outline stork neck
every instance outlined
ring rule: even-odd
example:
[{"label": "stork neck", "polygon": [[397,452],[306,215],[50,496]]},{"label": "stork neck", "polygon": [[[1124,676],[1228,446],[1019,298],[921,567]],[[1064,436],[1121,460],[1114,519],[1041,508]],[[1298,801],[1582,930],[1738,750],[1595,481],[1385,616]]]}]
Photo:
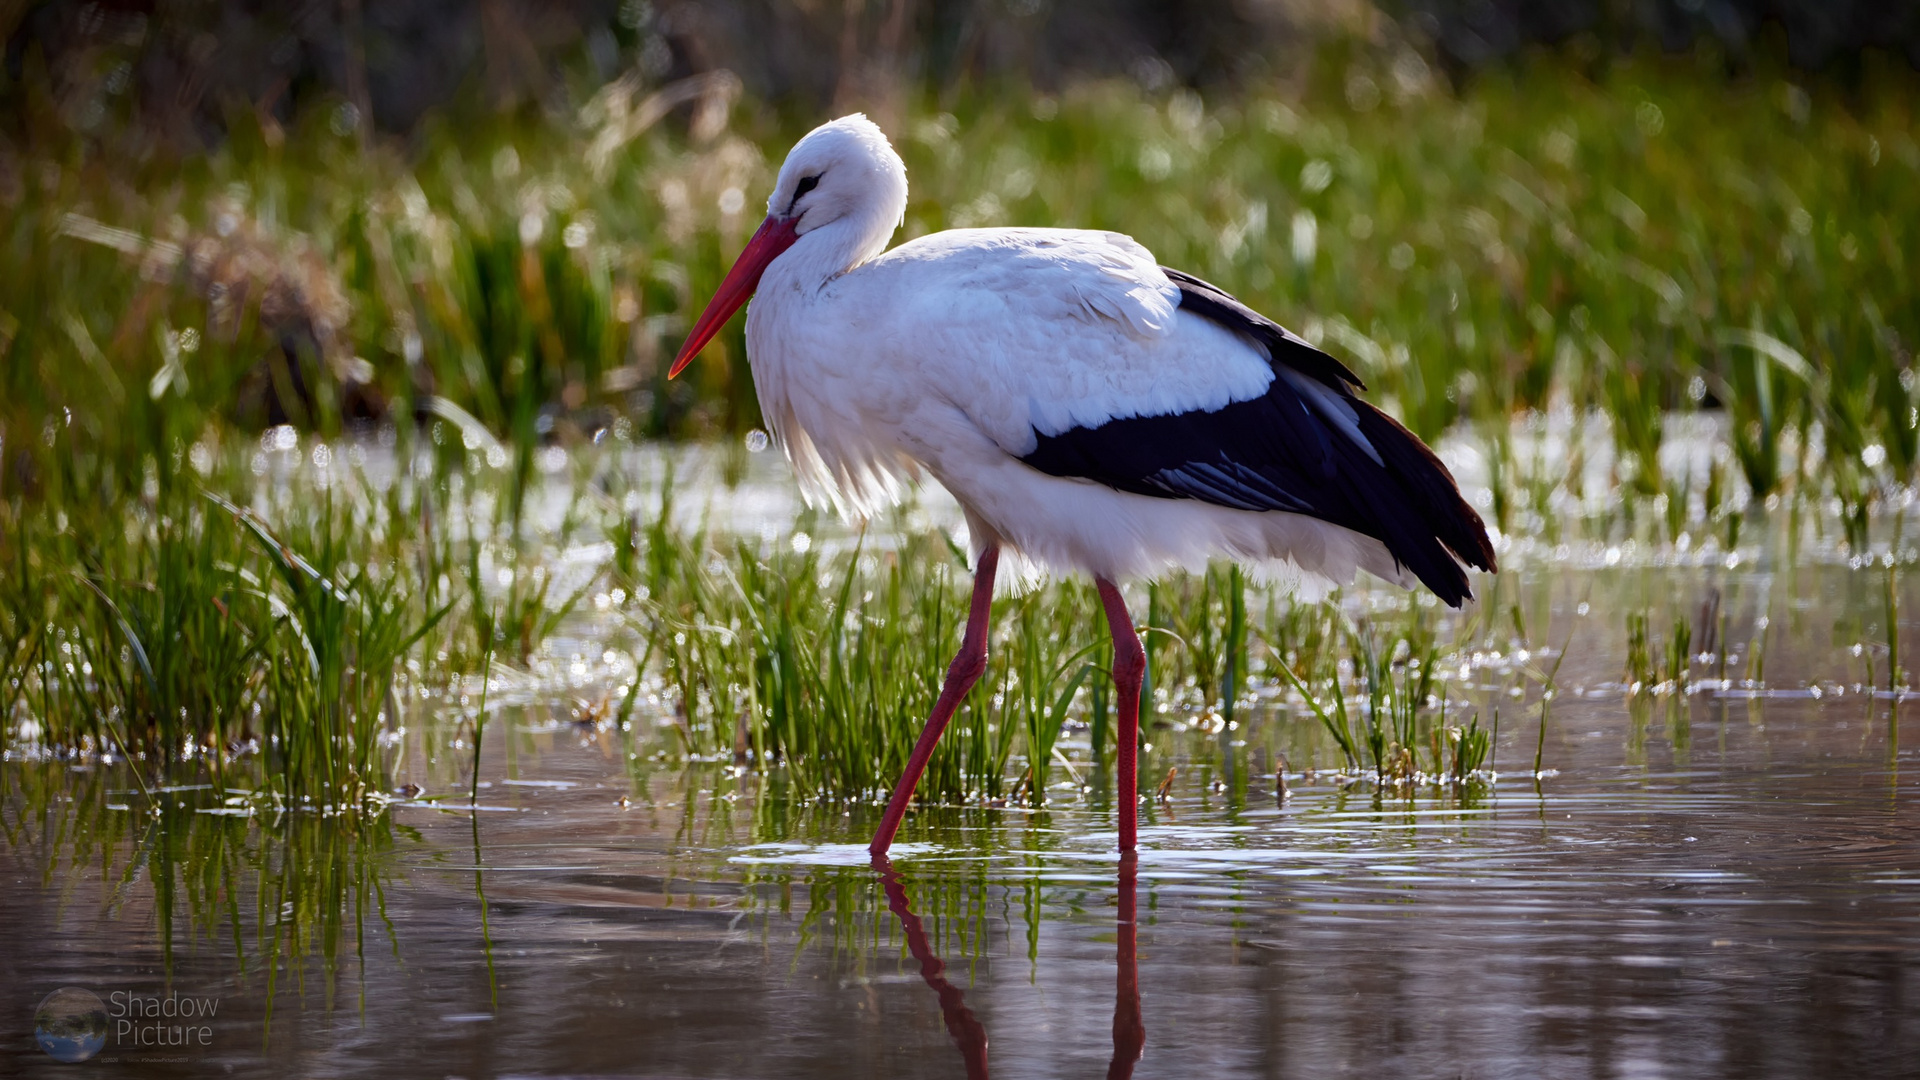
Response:
[{"label": "stork neck", "polygon": [[891,217],[886,216],[890,208],[882,208],[850,214],[803,234],[769,270],[788,277],[804,287],[816,288],[874,258],[884,251],[898,221],[898,211],[893,209]]}]

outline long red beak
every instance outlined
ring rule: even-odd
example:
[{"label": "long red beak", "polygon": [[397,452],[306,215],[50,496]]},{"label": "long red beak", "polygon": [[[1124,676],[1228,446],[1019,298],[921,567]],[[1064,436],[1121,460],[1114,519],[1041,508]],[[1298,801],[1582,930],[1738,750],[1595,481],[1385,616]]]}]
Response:
[{"label": "long red beak", "polygon": [[729,319],[754,293],[768,265],[796,242],[797,221],[769,216],[751,238],[689,334],[668,373],[669,380],[678,375],[719,331]]}]

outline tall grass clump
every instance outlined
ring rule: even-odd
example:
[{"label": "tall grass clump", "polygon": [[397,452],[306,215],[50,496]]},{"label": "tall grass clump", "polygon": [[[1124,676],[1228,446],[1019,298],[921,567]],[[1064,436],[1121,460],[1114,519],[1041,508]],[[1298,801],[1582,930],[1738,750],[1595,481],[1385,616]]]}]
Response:
[{"label": "tall grass clump", "polygon": [[1271,669],[1277,672],[1276,690],[1290,690],[1331,739],[1340,759],[1338,770],[1354,776],[1367,775],[1380,788],[1406,788],[1425,783],[1457,787],[1485,782],[1494,733],[1480,724],[1480,710],[1450,684],[1472,639],[1463,626],[1451,628],[1459,636],[1443,644],[1443,631],[1431,611],[1415,603],[1399,614],[1381,613],[1360,625],[1336,604],[1287,602],[1288,613],[1266,644]]},{"label": "tall grass clump", "polygon": [[[163,778],[181,769],[204,770],[247,787],[257,783],[283,803],[349,814],[370,808],[369,797],[386,791],[384,728],[400,723],[392,685],[412,647],[448,613],[450,604],[427,610],[411,576],[381,556],[383,531],[368,520],[369,503],[310,489],[304,512],[283,514],[277,524],[209,489],[244,487],[205,444],[195,444],[189,467],[162,480],[149,471],[139,494],[68,496],[37,512],[19,511],[0,543],[10,571],[5,597],[11,666],[9,727],[47,749],[142,761],[142,770]],[[63,459],[77,480],[100,464],[78,449]]]},{"label": "tall grass clump", "polygon": [[[970,583],[962,553],[939,532],[864,533],[844,541],[816,538],[806,521],[791,536],[755,541],[673,529],[664,501],[631,559],[614,561],[640,675],[617,714],[630,723],[642,695],[684,758],[760,769],[805,799],[872,801],[886,795],[933,703],[964,623]],[[1153,680],[1142,717],[1144,741],[1189,731],[1228,738],[1274,704],[1296,700],[1317,713],[1351,773],[1365,770],[1381,786],[1480,782],[1491,752],[1491,731],[1480,722],[1485,704],[1453,687],[1471,626],[1416,603],[1360,621],[1340,602],[1305,602],[1223,566],[1192,574],[1172,574],[1147,590],[1145,637],[1154,643]],[[922,781],[922,799],[955,804],[1018,800],[1044,805],[1054,788],[1098,789],[1113,748],[1108,639],[1097,597],[1086,584],[1068,581],[997,601],[987,671],[956,717]]]},{"label": "tall grass clump", "polygon": [[[970,593],[965,561],[942,533],[923,533],[829,548],[803,529],[775,544],[682,535],[656,523],[641,576],[627,586],[638,600],[628,618],[641,644],[642,661],[657,664],[675,732],[687,754],[699,760],[735,760],[777,769],[801,795],[842,798],[874,798],[899,775],[958,643]],[[1096,676],[1097,607],[1081,588],[1059,586],[998,604],[989,668],[930,763],[921,787],[927,797],[960,800],[1027,794],[1039,800],[1056,758],[1054,746],[1083,687]],[[1021,777],[1008,776],[1017,760]]]}]

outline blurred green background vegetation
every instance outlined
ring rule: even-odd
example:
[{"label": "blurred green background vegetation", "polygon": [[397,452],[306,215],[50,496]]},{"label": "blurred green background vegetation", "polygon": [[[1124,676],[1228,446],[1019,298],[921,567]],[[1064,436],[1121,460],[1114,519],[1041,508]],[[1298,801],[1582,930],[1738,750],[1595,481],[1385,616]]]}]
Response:
[{"label": "blurred green background vegetation", "polygon": [[[1794,39],[1701,37],[1664,52],[1658,27],[1609,23],[1466,70],[1458,41],[1474,21],[1348,5],[1280,5],[1264,18],[1193,4],[1175,31],[1127,8],[1104,20],[1078,6],[1015,5],[962,33],[942,5],[853,4],[835,13],[750,5],[564,5],[542,14],[481,4],[468,65],[458,63],[458,27],[409,40],[350,2],[312,26],[230,6],[149,13],[106,5],[32,7],[11,27],[0,160],[0,431],[6,463],[0,494],[45,485],[49,424],[62,425],[124,485],[210,427],[248,431],[286,422],[328,435],[451,402],[515,442],[580,442],[620,421],[636,435],[702,437],[748,430],[758,422],[737,326],[691,380],[667,385],[661,363],[751,227],[784,147],[829,112],[861,106],[880,116],[908,161],[914,191],[902,238],[950,226],[1009,224],[1105,227],[1133,233],[1168,263],[1210,278],[1351,361],[1383,403],[1429,439],[1462,420],[1482,426],[1497,458],[1513,418],[1559,405],[1604,416],[1622,453],[1619,480],[1651,495],[1667,486],[1657,462],[1668,417],[1700,409],[1728,419],[1727,492],[1767,496],[1810,467],[1851,507],[1911,475],[1917,454],[1912,334],[1919,311],[1907,264],[1920,224],[1913,72],[1895,52],[1853,49],[1835,75],[1791,67]],[[1099,23],[1111,56],[1053,43],[1054,27]],[[762,62],[757,70],[683,70],[714,53]],[[1002,41],[1022,25],[1047,27],[1023,52]],[[757,18],[777,41],[735,45]],[[810,41],[819,53],[804,73],[792,50]]]}]

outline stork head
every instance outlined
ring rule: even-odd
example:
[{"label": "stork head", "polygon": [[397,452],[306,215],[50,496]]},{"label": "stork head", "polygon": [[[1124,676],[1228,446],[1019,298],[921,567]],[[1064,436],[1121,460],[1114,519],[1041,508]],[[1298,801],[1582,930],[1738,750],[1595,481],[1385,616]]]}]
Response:
[{"label": "stork head", "polygon": [[903,218],[907,197],[907,182],[904,164],[878,126],[858,112],[821,125],[796,144],[781,167],[774,190],[768,201],[768,219],[792,219],[798,236],[847,218],[859,218],[863,235],[885,230],[868,238],[881,246]]},{"label": "stork head", "polygon": [[879,254],[904,217],[908,189],[904,164],[876,124],[857,112],[817,127],[794,146],[782,166],[768,204],[768,216],[750,240],[688,336],[668,375],[676,376],[752,295],[768,265],[803,238],[818,233],[811,246],[818,247],[826,274],[840,273]]}]

